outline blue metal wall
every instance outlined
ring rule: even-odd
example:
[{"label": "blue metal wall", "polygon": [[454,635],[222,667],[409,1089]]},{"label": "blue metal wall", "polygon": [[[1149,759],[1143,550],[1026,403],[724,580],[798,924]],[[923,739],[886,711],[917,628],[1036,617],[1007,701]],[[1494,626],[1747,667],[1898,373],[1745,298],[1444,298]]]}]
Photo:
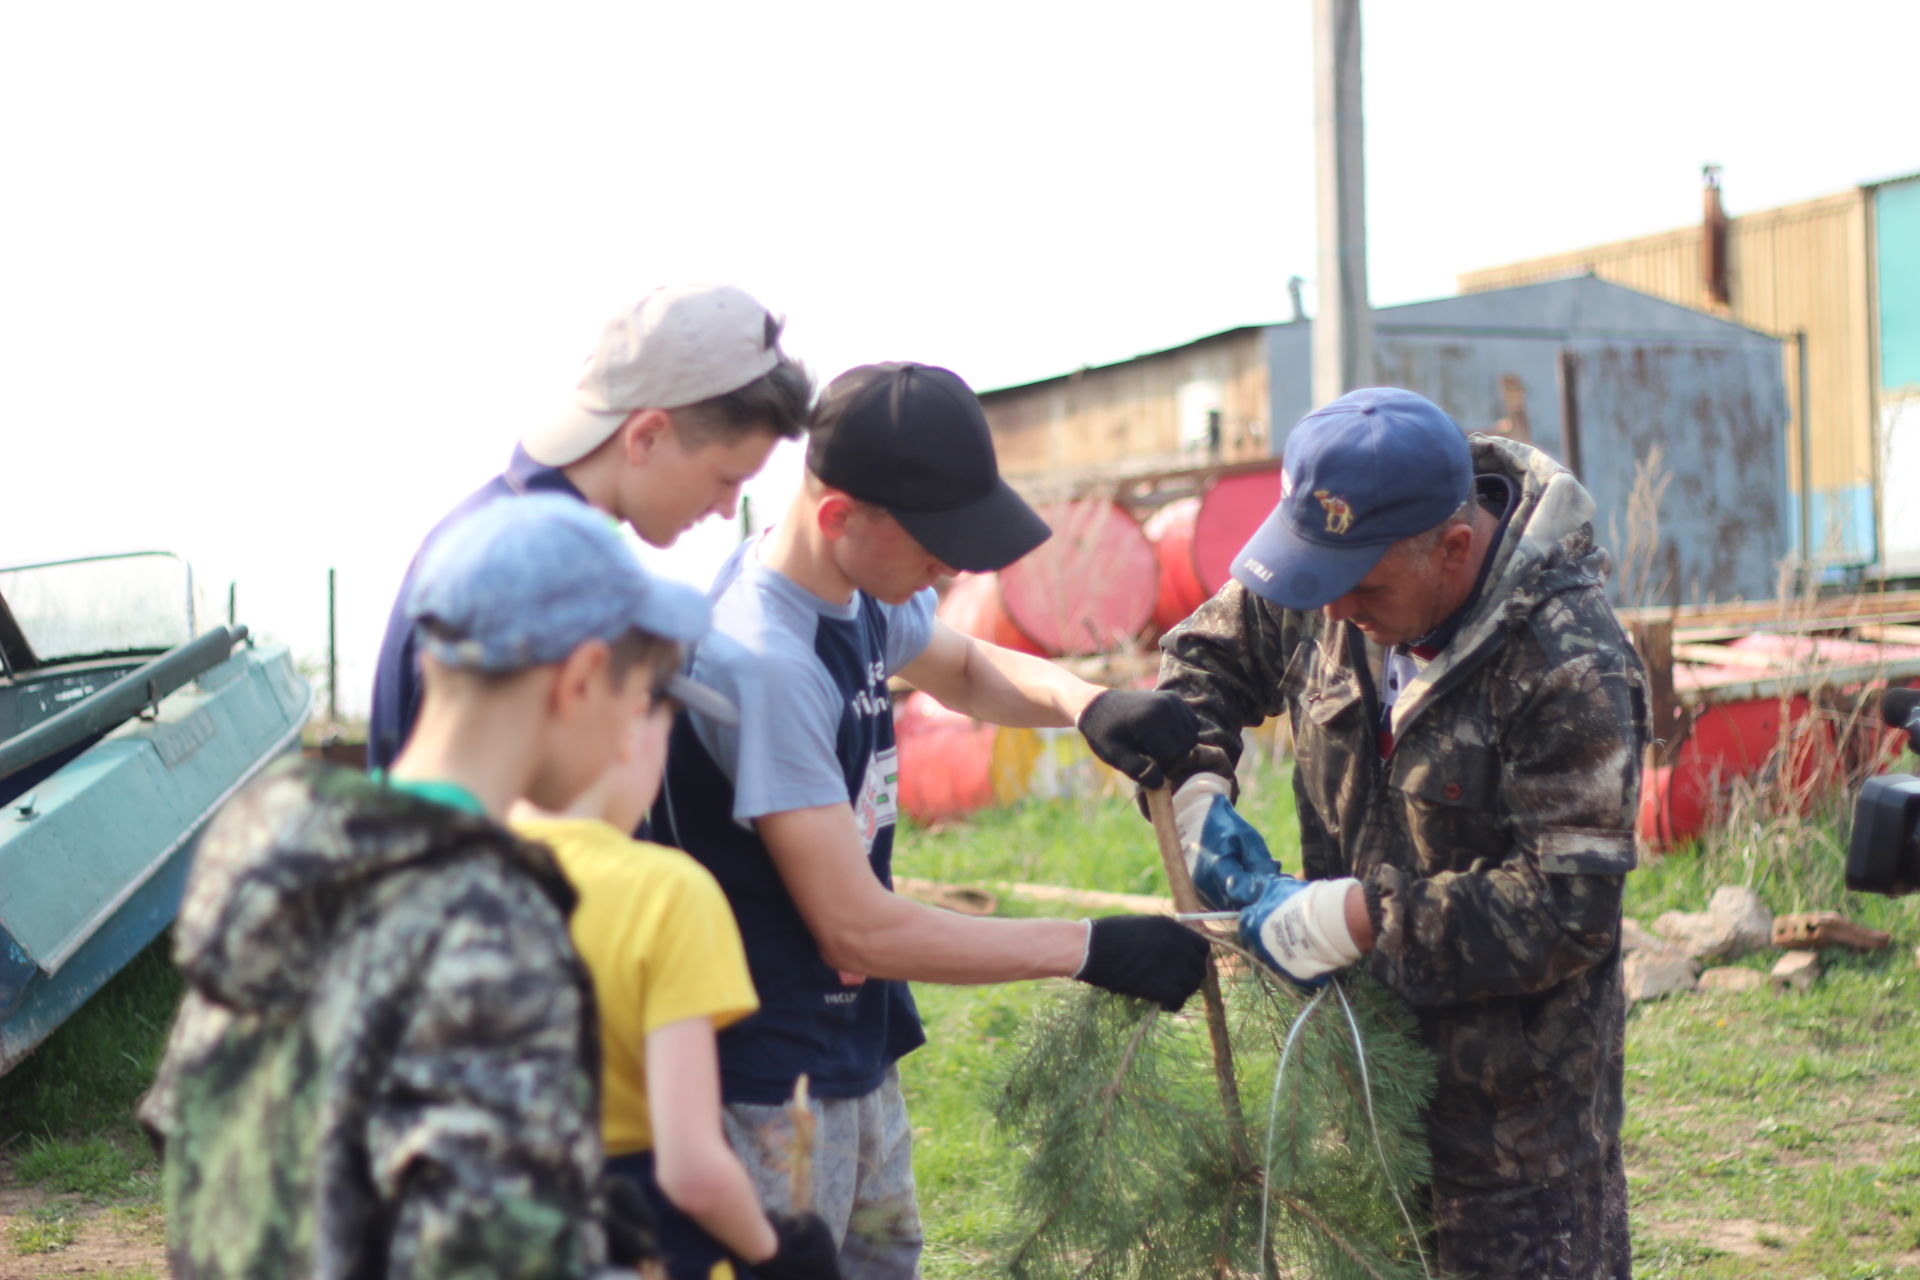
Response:
[{"label": "blue metal wall", "polygon": [[1880,451],[1880,501],[1881,565],[1889,575],[1920,576],[1920,176],[1882,185],[1874,189],[1875,275],[1878,327],[1879,404],[1876,440]]},{"label": "blue metal wall", "polygon": [[[1570,371],[1580,476],[1597,503],[1596,536],[1621,560],[1629,544],[1645,545],[1646,570],[1624,585],[1633,597],[1621,603],[1682,602],[1773,597],[1799,514],[1789,501],[1785,452],[1788,415],[1779,341],[1770,337],[1591,277],[1480,293],[1375,312],[1377,381],[1418,391],[1439,403],[1467,430],[1490,430],[1510,417],[1518,392],[1530,441],[1562,461],[1569,461],[1563,369]],[[1289,426],[1310,409],[1310,324],[1295,323],[1268,330],[1272,422]],[[1636,466],[1658,444],[1666,482],[1655,529],[1632,530],[1626,525]],[[1275,448],[1284,452],[1285,429],[1275,429]]]},{"label": "blue metal wall", "polygon": [[1883,391],[1920,390],[1920,178],[1913,178],[1875,188],[1875,208],[1880,381]]}]

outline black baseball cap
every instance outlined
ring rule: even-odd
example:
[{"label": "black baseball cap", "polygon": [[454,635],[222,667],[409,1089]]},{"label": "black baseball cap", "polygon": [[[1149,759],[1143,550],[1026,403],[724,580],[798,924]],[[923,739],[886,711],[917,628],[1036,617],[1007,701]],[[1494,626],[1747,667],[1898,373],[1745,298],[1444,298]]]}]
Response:
[{"label": "black baseball cap", "polygon": [[855,367],[830,383],[814,412],[807,458],[808,470],[825,484],[885,510],[930,553],[954,569],[981,572],[1001,569],[1035,549],[1050,536],[1051,529],[999,475],[988,422],[976,396],[961,378],[944,368],[912,363],[887,363]]}]

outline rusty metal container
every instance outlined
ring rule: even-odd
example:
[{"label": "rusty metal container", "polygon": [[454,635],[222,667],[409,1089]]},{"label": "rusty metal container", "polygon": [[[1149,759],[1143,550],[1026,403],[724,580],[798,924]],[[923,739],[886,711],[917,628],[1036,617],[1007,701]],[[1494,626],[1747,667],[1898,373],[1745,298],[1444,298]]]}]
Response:
[{"label": "rusty metal container", "polygon": [[1183,620],[1206,599],[1209,593],[1202,587],[1194,562],[1194,528],[1201,501],[1200,497],[1186,497],[1167,504],[1142,523],[1141,528],[1153,546],[1158,566],[1158,588],[1151,621],[1155,631],[1166,632]]},{"label": "rusty metal container", "polygon": [[961,633],[1007,648],[1040,656],[1046,656],[1040,646],[1017,627],[1007,613],[1001,601],[1001,586],[997,573],[963,574],[956,577],[936,608],[936,617]]},{"label": "rusty metal container", "polygon": [[1193,556],[1198,579],[1208,598],[1230,582],[1233,560],[1279,502],[1280,465],[1277,459],[1271,468],[1225,476],[1215,483],[1203,498],[1195,522]]},{"label": "rusty metal container", "polygon": [[1153,547],[1133,517],[1120,505],[1105,499],[1084,499],[1038,508],[1054,531],[1046,543],[999,573],[999,601],[1012,625],[1047,655],[1062,656],[1108,652],[1126,646],[1149,625],[1157,596],[1159,571]]}]

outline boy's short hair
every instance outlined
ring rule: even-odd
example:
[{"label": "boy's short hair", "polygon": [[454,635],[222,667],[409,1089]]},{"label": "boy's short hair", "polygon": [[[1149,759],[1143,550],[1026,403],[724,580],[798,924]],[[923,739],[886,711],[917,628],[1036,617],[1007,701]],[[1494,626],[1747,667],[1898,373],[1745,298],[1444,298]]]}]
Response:
[{"label": "boy's short hair", "polygon": [[[505,674],[562,661],[589,639],[620,647],[632,632],[681,648],[693,644],[706,633],[711,615],[705,597],[695,588],[650,574],[624,544],[610,519],[582,502],[552,493],[497,499],[454,525],[428,545],[407,597],[406,614],[415,627],[421,651],[449,668],[483,674]],[[676,675],[671,696],[728,722],[736,713],[720,694]]]},{"label": "boy's short hair", "polygon": [[[813,378],[803,365],[780,352],[778,362],[767,373],[737,389],[679,409],[672,415],[683,444],[690,449],[713,443],[731,443],[750,432],[767,431],[779,439],[798,439],[805,429],[814,394]],[[776,344],[784,322],[767,316],[767,342]]]},{"label": "boy's short hair", "polygon": [[691,431],[706,435],[689,446],[763,429],[785,438],[799,435],[812,395],[812,381],[803,368],[783,355],[778,345],[782,324],[751,296],[734,286],[689,284],[658,287],[608,323],[568,405],[551,422],[522,436],[522,447],[536,462],[557,467],[574,463],[600,447],[635,410],[680,410]]},{"label": "boy's short hair", "polygon": [[616,682],[623,682],[632,670],[644,667],[657,676],[665,676],[679,668],[685,652],[684,646],[659,636],[631,629],[612,643],[609,661],[609,675]]}]

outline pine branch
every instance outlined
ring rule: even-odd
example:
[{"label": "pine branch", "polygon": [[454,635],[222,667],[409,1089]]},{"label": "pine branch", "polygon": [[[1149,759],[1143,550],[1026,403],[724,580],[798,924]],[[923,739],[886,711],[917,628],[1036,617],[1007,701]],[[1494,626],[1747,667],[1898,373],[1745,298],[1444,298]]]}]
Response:
[{"label": "pine branch", "polygon": [[[1209,1044],[1203,1048],[1196,1019],[1163,1017],[1141,1003],[1090,991],[1042,1010],[1003,1079],[998,1119],[1031,1154],[1019,1181],[1023,1223],[1003,1247],[1008,1273],[1023,1280],[1191,1280],[1191,1276],[1306,1276],[1363,1280],[1406,1280],[1423,1274],[1397,1198],[1409,1195],[1426,1157],[1420,1110],[1434,1074],[1431,1059],[1410,1037],[1405,1009],[1364,976],[1344,978],[1365,1043],[1381,1140],[1377,1149],[1355,1079],[1351,1033],[1329,1003],[1302,1028],[1282,1086],[1285,1098],[1276,1114],[1288,1133],[1274,1146],[1271,1166],[1241,1164],[1229,1139]],[[1305,1002],[1298,992],[1254,967],[1223,991],[1240,1087],[1266,1091],[1276,1082],[1280,1045]],[[1262,1205],[1271,1207],[1272,1232],[1261,1232]]]}]

